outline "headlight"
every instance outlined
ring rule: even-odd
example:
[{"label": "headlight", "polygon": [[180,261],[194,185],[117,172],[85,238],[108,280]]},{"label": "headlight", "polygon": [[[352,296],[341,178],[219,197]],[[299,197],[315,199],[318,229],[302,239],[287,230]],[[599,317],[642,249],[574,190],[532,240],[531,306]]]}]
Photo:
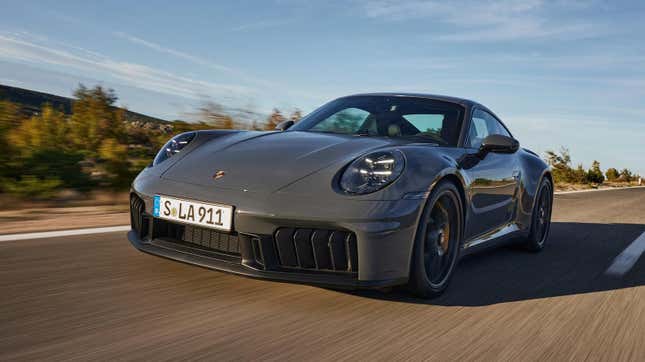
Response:
[{"label": "headlight", "polygon": [[167,159],[178,153],[190,143],[196,136],[196,132],[187,132],[178,135],[174,137],[163,146],[157,154],[153,162],[153,166],[158,164]]},{"label": "headlight", "polygon": [[365,194],[377,191],[391,183],[399,177],[403,170],[405,165],[404,157],[401,151],[396,150],[375,152],[361,157],[350,164],[344,172],[340,180],[340,186],[346,192],[353,194]]}]

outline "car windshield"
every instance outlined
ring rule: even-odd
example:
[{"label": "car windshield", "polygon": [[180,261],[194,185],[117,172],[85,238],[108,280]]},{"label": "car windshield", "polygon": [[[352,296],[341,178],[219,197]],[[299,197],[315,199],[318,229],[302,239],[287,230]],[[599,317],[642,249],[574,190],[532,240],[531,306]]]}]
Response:
[{"label": "car windshield", "polygon": [[353,96],[335,100],[319,108],[304,118],[290,129],[296,131],[305,131],[335,133],[362,136],[401,138],[409,138],[417,141],[434,143],[444,146],[456,146],[461,129],[463,114],[463,108],[456,104],[429,99],[403,96]]}]

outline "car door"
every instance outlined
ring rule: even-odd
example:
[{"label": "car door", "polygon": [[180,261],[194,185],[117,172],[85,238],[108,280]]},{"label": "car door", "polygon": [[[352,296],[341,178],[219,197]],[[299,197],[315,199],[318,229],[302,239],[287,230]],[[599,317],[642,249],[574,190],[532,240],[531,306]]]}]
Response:
[{"label": "car door", "polygon": [[[519,185],[519,166],[516,153],[508,154],[490,152],[476,162],[474,166],[464,171],[470,181],[470,191],[468,196],[470,200],[469,221],[466,226],[466,238],[472,238],[502,228],[512,221],[516,206],[516,195]],[[492,134],[499,134],[507,136],[511,136],[503,124],[494,116],[485,110],[476,108],[472,113],[469,131],[465,146],[469,154],[477,154],[484,138]]]}]

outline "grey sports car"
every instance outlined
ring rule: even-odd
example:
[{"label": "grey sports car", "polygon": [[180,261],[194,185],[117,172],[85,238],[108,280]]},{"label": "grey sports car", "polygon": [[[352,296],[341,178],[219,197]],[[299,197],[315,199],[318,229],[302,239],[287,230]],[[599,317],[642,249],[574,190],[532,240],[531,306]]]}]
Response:
[{"label": "grey sports car", "polygon": [[141,251],[200,266],[255,277],[322,285],[340,288],[376,288],[406,284],[418,296],[433,297],[445,291],[460,257],[477,249],[510,241],[521,242],[531,251],[542,250],[549,233],[554,183],[548,166],[534,153],[521,147],[498,117],[483,105],[465,99],[422,94],[379,93],[348,96],[327,103],[298,122],[284,121],[272,132],[221,130],[190,132],[175,136],[161,149],[151,165],[138,174],[131,188],[131,243]]}]

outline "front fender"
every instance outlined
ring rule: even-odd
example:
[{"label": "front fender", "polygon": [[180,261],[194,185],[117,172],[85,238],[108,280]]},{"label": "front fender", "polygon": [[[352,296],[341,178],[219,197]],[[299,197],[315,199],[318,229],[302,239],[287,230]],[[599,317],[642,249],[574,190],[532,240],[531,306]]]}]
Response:
[{"label": "front fender", "polygon": [[456,161],[463,152],[456,148],[443,148],[430,145],[415,144],[413,145],[391,146],[377,150],[397,149],[404,153],[406,165],[400,177],[395,181],[381,190],[366,195],[350,195],[343,193],[338,184],[340,178],[347,165],[359,156],[343,159],[313,174],[309,175],[278,191],[280,193],[310,194],[315,192],[332,199],[375,200],[392,201],[407,198],[423,198],[437,181],[449,174],[454,174],[463,180]]}]

